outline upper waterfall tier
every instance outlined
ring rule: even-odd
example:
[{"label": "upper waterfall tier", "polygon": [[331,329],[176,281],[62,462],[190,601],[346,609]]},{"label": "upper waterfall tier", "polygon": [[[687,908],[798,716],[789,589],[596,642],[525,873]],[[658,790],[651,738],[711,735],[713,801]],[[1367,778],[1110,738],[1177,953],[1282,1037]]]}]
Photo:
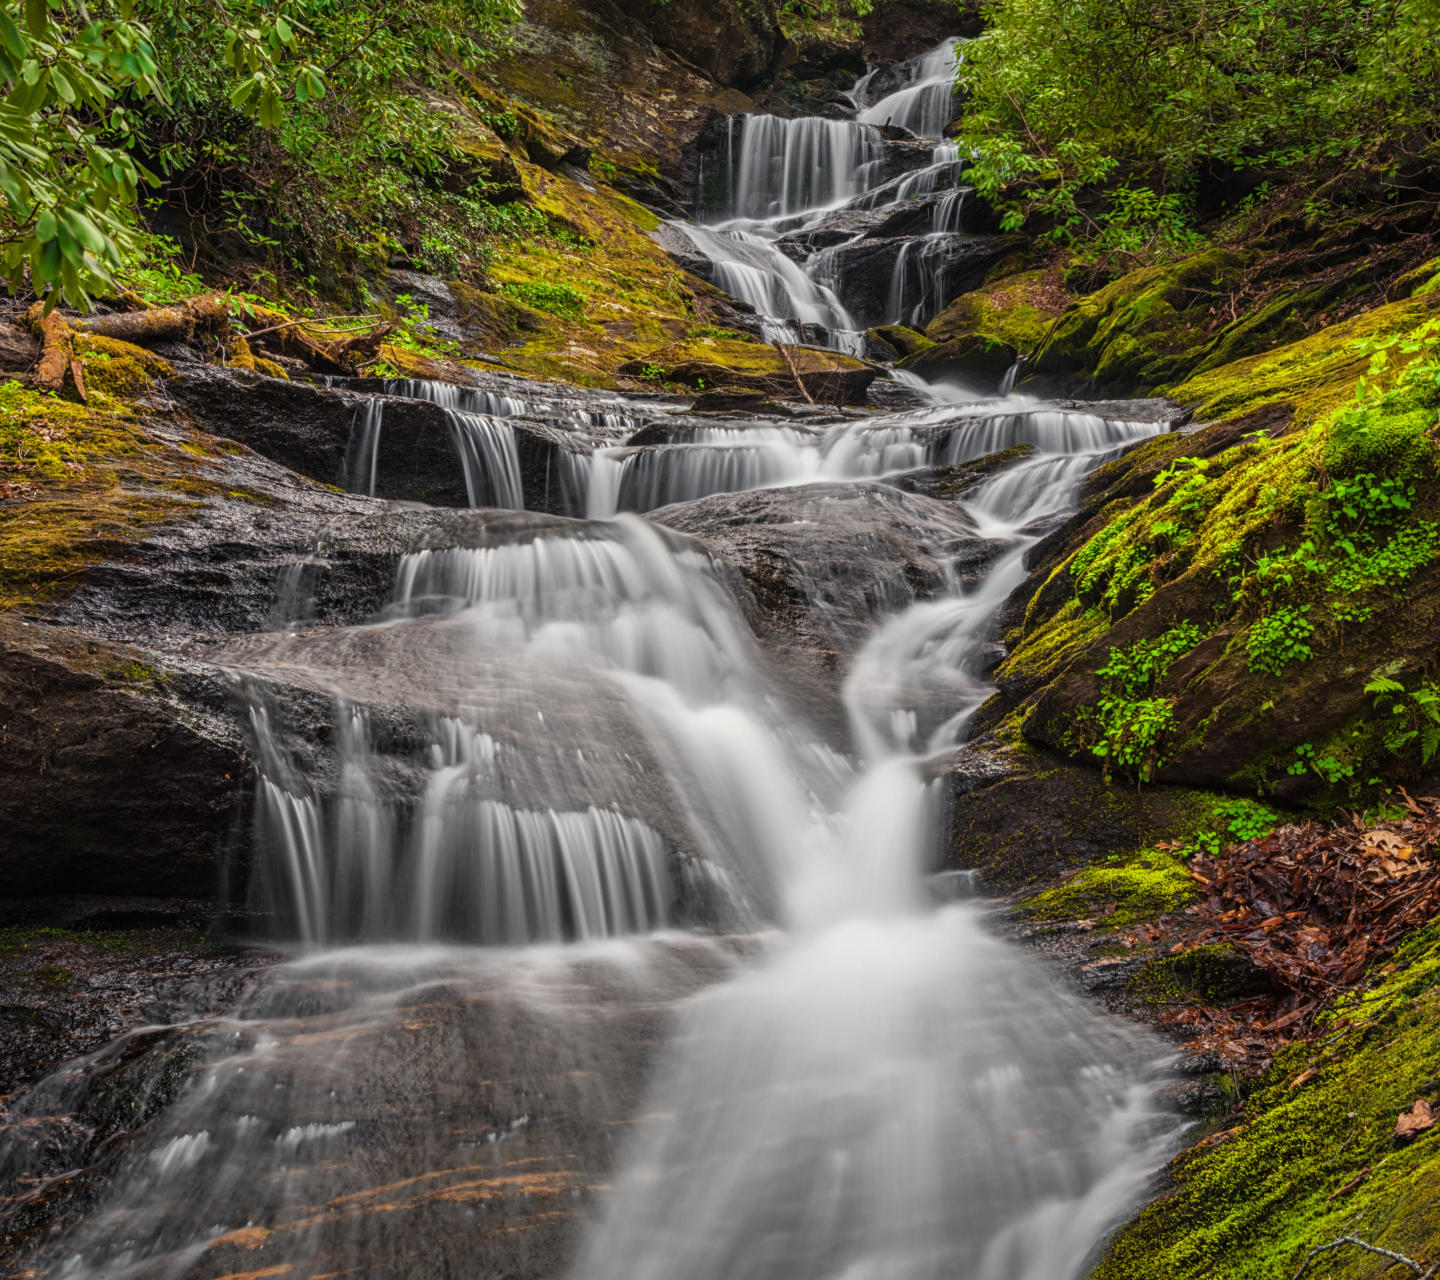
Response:
[{"label": "upper waterfall tier", "polygon": [[967,242],[992,228],[982,202],[966,202],[960,183],[964,166],[952,144],[922,142],[914,135],[937,140],[956,110],[954,90],[958,41],[949,40],[920,57],[861,79],[850,96],[869,103],[854,120],[735,115],[711,131],[697,158],[696,225],[669,222],[661,239],[687,266],[756,308],[769,340],[814,343],[864,356],[863,329],[882,323],[924,324],[988,264]]}]

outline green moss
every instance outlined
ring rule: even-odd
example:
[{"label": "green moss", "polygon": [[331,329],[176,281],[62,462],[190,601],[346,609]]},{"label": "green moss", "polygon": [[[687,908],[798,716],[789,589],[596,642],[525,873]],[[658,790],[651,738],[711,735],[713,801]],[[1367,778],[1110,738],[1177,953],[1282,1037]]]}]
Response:
[{"label": "green moss", "polygon": [[[1440,1133],[1433,1131],[1405,1147],[1392,1144],[1397,1116],[1421,1096],[1440,1104],[1440,925],[1433,925],[1405,944],[1368,992],[1347,998],[1323,1020],[1331,1027],[1312,1044],[1296,1044],[1277,1055],[1274,1065],[1245,1100],[1243,1117],[1225,1141],[1194,1148],[1171,1162],[1169,1190],[1117,1234],[1095,1271],[1093,1280],[1290,1280],[1310,1249],[1348,1233],[1415,1258],[1435,1259],[1440,1240]],[[1388,1274],[1382,1260],[1352,1250],[1333,1255],[1320,1275],[1360,1278]]]},{"label": "green moss", "polygon": [[1141,1004],[1169,1005],[1194,1000],[1210,1006],[1269,991],[1268,977],[1240,952],[1227,944],[1207,944],[1173,955],[1163,955],[1147,961],[1127,983],[1127,993]]},{"label": "green moss", "polygon": [[1129,864],[1117,867],[1097,866],[1083,871],[1059,887],[1039,894],[1018,906],[1042,920],[1070,920],[1094,917],[1108,927],[1120,927],[1182,907],[1198,897],[1195,882],[1180,863],[1163,851],[1149,851]]},{"label": "green moss", "polygon": [[1054,270],[1014,270],[1025,263],[1008,258],[981,288],[958,297],[926,326],[925,335],[938,344],[969,336],[980,337],[1022,353],[1034,352],[1072,299]]}]

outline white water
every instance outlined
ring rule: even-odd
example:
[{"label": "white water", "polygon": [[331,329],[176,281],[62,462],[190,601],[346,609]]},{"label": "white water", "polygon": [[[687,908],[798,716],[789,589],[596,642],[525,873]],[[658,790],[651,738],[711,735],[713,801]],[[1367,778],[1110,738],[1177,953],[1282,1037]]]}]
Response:
[{"label": "white water", "polygon": [[[863,356],[863,328],[845,302],[846,286],[836,269],[839,257],[833,245],[796,262],[774,243],[784,234],[811,231],[837,210],[900,210],[914,198],[955,187],[963,171],[954,144],[937,144],[930,166],[886,182],[886,151],[878,126],[893,122],[924,137],[937,137],[951,118],[957,41],[947,41],[928,54],[900,66],[911,82],[860,112],[855,122],[810,118],[788,120],[766,115],[730,116],[724,145],[708,171],[702,168],[699,186],[715,183],[725,192],[723,207],[702,212],[698,225],[670,221],[670,231],[684,236],[713,264],[712,283],[751,304],[763,319],[764,334],[769,341],[810,342]],[[961,229],[962,192],[954,192],[937,203],[925,238],[900,249],[885,315],[868,317],[865,322],[923,325],[948,302],[946,268]],[[863,238],[860,230],[847,243]]]},{"label": "white water", "polygon": [[948,40],[926,55],[908,64],[910,83],[861,111],[857,118],[863,123],[879,125],[888,123],[905,128],[922,137],[938,137],[958,112],[954,101],[955,71],[964,41]]}]

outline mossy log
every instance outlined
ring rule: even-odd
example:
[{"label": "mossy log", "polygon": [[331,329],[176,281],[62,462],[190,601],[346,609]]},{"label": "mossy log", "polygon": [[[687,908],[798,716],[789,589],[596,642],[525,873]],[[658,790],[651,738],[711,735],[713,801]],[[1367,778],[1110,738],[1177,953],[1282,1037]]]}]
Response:
[{"label": "mossy log", "polygon": [[[60,390],[66,369],[71,370],[83,400],[83,380],[72,348],[71,335],[78,332],[144,347],[163,342],[191,343],[206,334],[237,355],[240,366],[255,369],[257,361],[243,335],[237,333],[234,322],[239,318],[236,300],[226,294],[211,292],[175,305],[83,318],[67,318],[53,311],[46,317],[39,302],[26,315],[27,326],[44,343],[36,384],[48,390]],[[263,333],[285,353],[303,360],[319,372],[346,376],[355,374],[361,364],[374,359],[392,326],[380,324],[368,332],[329,340],[305,331],[304,324],[269,308],[248,303],[244,305],[244,318],[259,327],[253,333]],[[270,373],[280,368],[265,359],[260,371]]]}]

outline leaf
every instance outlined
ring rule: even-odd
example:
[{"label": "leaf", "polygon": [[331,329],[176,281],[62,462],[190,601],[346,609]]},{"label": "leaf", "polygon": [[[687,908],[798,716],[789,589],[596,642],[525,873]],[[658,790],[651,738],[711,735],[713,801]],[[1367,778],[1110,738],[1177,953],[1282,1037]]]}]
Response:
[{"label": "leaf", "polygon": [[27,59],[30,55],[30,46],[9,14],[5,9],[0,8],[0,44],[17,59]]},{"label": "leaf", "polygon": [[57,233],[57,225],[55,216],[52,211],[47,210],[42,213],[37,221],[35,233],[40,242],[45,242],[54,239]]},{"label": "leaf", "polygon": [[45,38],[49,27],[48,6],[45,0],[25,0],[26,24],[32,36],[41,39]]}]

